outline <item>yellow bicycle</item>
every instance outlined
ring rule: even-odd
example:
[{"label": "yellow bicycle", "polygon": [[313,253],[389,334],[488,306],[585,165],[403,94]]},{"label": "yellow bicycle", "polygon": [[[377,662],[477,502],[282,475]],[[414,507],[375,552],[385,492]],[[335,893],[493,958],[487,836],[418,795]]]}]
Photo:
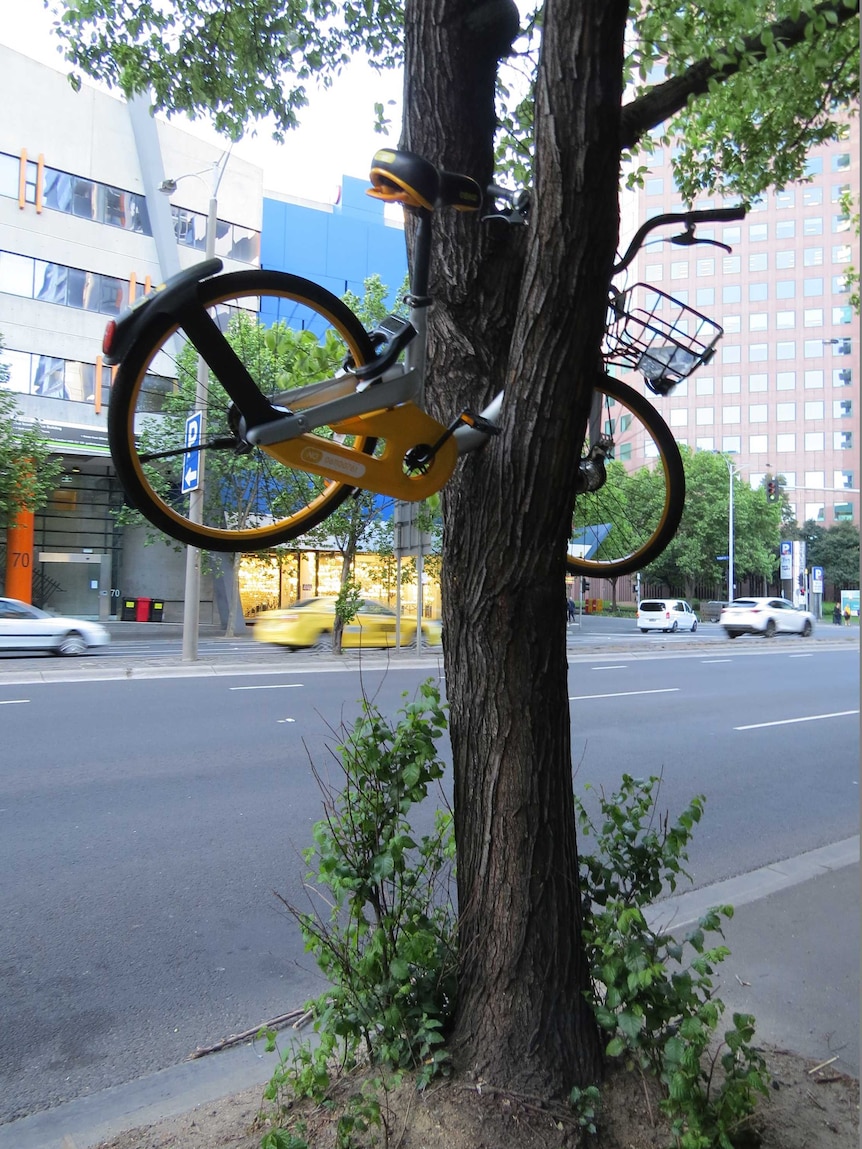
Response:
[{"label": "yellow bicycle", "polygon": [[[483,412],[457,411],[448,427],[431,418],[424,406],[428,288],[434,212],[444,208],[483,213],[481,218],[527,226],[530,196],[493,186],[485,194],[469,176],[450,173],[407,151],[381,150],[373,158],[369,194],[404,205],[417,220],[407,319],[392,314],[370,333],[343,302],[318,285],[288,273],[260,270],[223,274],[221,260],[208,260],[171,278],[109,325],[102,345],[107,363],[118,365],[108,414],[109,445],[127,499],[155,526],[181,542],[212,551],[257,551],[294,539],[322,522],[358,487],[395,500],[420,501],[443,487],[462,453],[482,447],[496,432],[503,392]],[[678,527],[686,492],[680,454],[669,428],[649,400],[621,381],[603,373],[595,380],[595,398],[586,436],[568,563],[578,573],[614,576],[637,570],[662,552]],[[637,306],[641,284],[624,291],[611,290],[604,361],[638,369],[653,393],[664,394],[712,356],[723,329],[701,314],[653,288],[648,308]],[[641,228],[614,273],[626,270],[650,230],[667,225],[684,228],[675,243],[717,242],[694,236],[697,222],[741,218],[741,207],[657,216]]]}]

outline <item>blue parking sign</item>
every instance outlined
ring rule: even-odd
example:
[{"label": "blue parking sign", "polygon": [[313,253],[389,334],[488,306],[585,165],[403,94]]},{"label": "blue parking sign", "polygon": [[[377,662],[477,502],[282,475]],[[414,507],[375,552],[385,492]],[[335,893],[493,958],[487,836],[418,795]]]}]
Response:
[{"label": "blue parking sign", "polygon": [[197,490],[200,485],[200,443],[202,431],[202,412],[197,412],[187,418],[185,426],[185,445],[187,449],[183,470],[181,490],[183,494]]}]

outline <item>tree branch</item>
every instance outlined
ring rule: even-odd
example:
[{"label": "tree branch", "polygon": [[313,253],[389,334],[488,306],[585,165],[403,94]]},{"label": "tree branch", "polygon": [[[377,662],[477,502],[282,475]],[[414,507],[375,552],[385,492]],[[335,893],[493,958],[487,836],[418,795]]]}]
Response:
[{"label": "tree branch", "polygon": [[706,94],[712,81],[725,81],[738,73],[744,61],[766,59],[767,48],[763,41],[763,32],[772,31],[773,45],[790,48],[804,41],[807,28],[821,15],[830,12],[836,16],[838,25],[845,23],[859,13],[859,0],[848,4],[845,0],[825,0],[809,13],[801,13],[797,19],[788,18],[744,39],[741,48],[727,48],[723,55],[731,58],[719,65],[713,56],[697,61],[681,75],[671,78],[624,106],[621,117],[621,147],[624,151],[634,146],[644,134],[684,108],[690,96]]}]

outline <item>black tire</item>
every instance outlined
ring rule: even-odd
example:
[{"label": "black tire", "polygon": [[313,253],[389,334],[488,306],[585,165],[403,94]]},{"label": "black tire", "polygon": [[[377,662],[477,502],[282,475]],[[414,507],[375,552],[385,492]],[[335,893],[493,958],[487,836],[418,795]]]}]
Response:
[{"label": "black tire", "polygon": [[767,620],[767,621],[764,633],[764,637],[768,639],[774,638],[777,630],[775,621],[772,619]]},{"label": "black tire", "polygon": [[[291,389],[335,375],[347,354],[358,364],[368,362],[375,354],[369,336],[355,315],[338,298],[311,282],[286,273],[252,270],[205,279],[198,286],[198,305],[189,316],[155,315],[136,339],[116,374],[108,416],[109,442],[117,473],[131,504],[157,528],[181,542],[212,551],[260,550],[294,538],[319,524],[351,494],[353,487],[283,465],[260,448],[249,448],[236,433],[237,414],[212,369],[207,371],[205,381],[198,385],[198,357],[191,343],[185,340],[185,326],[205,311],[216,323],[227,353],[231,347],[264,397],[286,406]],[[209,483],[204,479],[201,522],[189,518],[189,497],[181,492],[188,455],[185,443],[186,418],[197,409],[195,395],[200,385],[207,387],[205,449],[199,453],[209,468]],[[371,454],[376,440],[356,436],[349,443],[358,453]],[[319,433],[324,441],[329,433],[325,427]]]},{"label": "black tire", "polygon": [[648,629],[646,628],[639,628],[641,629],[641,633],[644,634],[648,633]]},{"label": "black tire", "polygon": [[727,634],[730,639],[735,639],[740,636],[738,632],[728,631]]},{"label": "black tire", "polygon": [[806,638],[811,636],[813,632],[813,628],[812,624],[810,620],[806,620],[803,627],[802,632],[802,637]]},{"label": "black tire", "polygon": [[697,630],[698,624],[697,620],[694,620],[692,624],[691,631],[694,634]]},{"label": "black tire", "polygon": [[675,621],[674,622],[670,629],[671,633],[676,633],[678,630],[678,623],[679,622]]},{"label": "black tire", "polygon": [[57,648],[57,654],[69,657],[76,657],[85,653],[87,649],[87,645],[86,641],[80,633],[76,631],[69,631],[61,640]]},{"label": "black tire", "polygon": [[[622,382],[602,374],[595,388],[603,410],[591,437],[610,432],[615,443],[606,463],[607,480],[596,490],[578,496],[573,510],[572,533],[566,565],[575,573],[600,577],[614,577],[638,571],[659,556],[673,539],[681,519],[685,500],[685,479],[680,451],[670,430],[657,410],[640,394]],[[583,454],[591,449],[589,428]],[[638,466],[636,475],[631,469],[632,462]]]}]

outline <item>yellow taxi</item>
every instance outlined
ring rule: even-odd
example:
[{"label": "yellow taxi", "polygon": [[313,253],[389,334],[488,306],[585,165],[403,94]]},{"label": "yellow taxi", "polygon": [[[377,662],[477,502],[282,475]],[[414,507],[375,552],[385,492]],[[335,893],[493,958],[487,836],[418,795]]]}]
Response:
[{"label": "yellow taxi", "polygon": [[[331,638],[335,620],[335,598],[316,597],[299,601],[287,608],[262,612],[255,620],[253,634],[256,641],[283,645],[290,649],[305,648],[331,649]],[[343,628],[342,648],[395,647],[397,614],[388,607],[371,599],[363,599],[357,615]],[[432,646],[441,644],[441,625],[439,620],[425,619],[422,624],[423,643]],[[402,646],[413,645],[416,634],[416,617],[402,615],[400,641]]]}]

